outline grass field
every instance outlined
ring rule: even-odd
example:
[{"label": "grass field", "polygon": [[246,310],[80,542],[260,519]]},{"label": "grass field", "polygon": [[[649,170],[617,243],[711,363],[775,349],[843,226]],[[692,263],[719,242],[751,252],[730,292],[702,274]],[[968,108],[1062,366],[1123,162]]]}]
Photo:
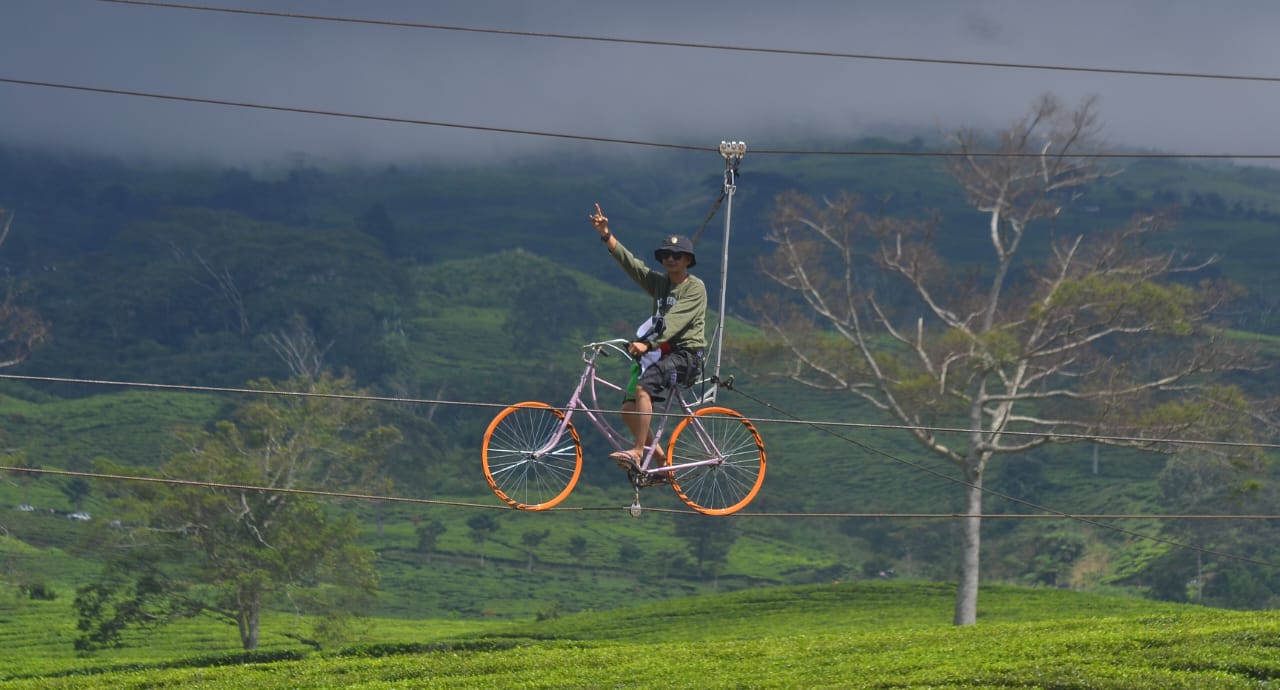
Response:
[{"label": "grass field", "polygon": [[232,637],[198,620],[129,638],[127,647],[80,658],[71,653],[67,637],[73,624],[65,605],[55,602],[5,602],[0,646],[0,688],[142,688],[165,687],[240,688],[795,688],[1280,688],[1280,616],[1274,612],[1232,612],[1108,595],[998,586],[984,589],[978,626],[958,629],[949,624],[953,587],[936,583],[863,582],[798,587],[777,587],[683,598],[609,611],[590,612],[538,621],[369,620],[360,624],[360,644],[333,651],[314,651],[280,637],[266,637],[259,653],[246,657],[224,646]]}]

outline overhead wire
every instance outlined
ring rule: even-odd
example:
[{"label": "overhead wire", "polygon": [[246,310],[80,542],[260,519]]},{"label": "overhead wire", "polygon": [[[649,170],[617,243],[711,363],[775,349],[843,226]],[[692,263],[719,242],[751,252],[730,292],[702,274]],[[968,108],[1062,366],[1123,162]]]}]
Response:
[{"label": "overhead wire", "polygon": [[415,118],[388,116],[271,104],[256,103],[224,99],[177,95],[143,91],[62,83],[6,77],[0,77],[0,83],[154,99],[201,104],[372,121],[470,130],[484,132],[510,134],[651,147],[690,150],[714,150],[704,146],[695,146],[609,137],[604,137],[472,124],[466,124]]},{"label": "overhead wire", "polygon": [[174,486],[183,486],[257,492],[299,495],[384,502],[393,502],[475,508],[493,508],[506,509],[506,506],[444,500],[355,493],[338,491],[276,486],[267,486],[177,478],[66,470],[18,466],[0,466],[0,471],[7,471],[16,474],[26,474],[77,477],[89,479],[150,483]]},{"label": "overhead wire", "polygon": [[[0,373],[0,380],[62,384],[120,387],[186,392],[247,394],[284,397],[317,398],[409,404],[500,409],[508,407],[508,403],[435,399],[343,393],[332,393],[259,388],[208,386],[189,384],[171,384],[151,382]],[[1267,449],[1280,449],[1280,443],[1272,443],[1162,437],[1097,435],[1054,433],[1053,438],[1076,441],[1108,441],[1120,443],[1132,443]],[[861,429],[908,431],[925,431],[937,433],[971,433],[968,429],[956,427],[803,419],[792,416],[788,418],[753,417],[753,421],[763,424],[782,424]],[[1045,437],[1043,432],[1008,430],[1000,433],[1008,436],[1031,437]],[[784,413],[770,404],[744,393],[738,388],[720,384],[771,409]],[[656,410],[651,414],[655,417],[682,417],[682,413],[665,413]],[[601,414],[612,413],[616,410],[573,408],[578,410]],[[562,412],[569,408],[559,407]]]},{"label": "overhead wire", "polygon": [[[400,124],[413,125],[610,144],[628,145],[664,149],[703,152],[718,152],[717,147],[595,135],[590,135],[383,115],[206,97],[180,95],[138,90],[0,76],[0,84],[6,84],[199,104]],[[875,157],[992,158],[1043,158],[1045,154],[1033,152],[996,152],[974,151],[852,149],[801,149],[753,147],[752,155],[805,155]],[[1072,154],[1072,158],[1089,159],[1208,159],[1269,160],[1280,159],[1280,153],[1168,153],[1144,151],[1128,152],[1084,152]]]},{"label": "overhead wire", "polygon": [[[500,510],[523,512],[589,512],[627,510],[628,506],[558,506],[540,511],[521,511],[504,504],[361,493],[330,490],[233,483],[191,479],[6,465],[0,465],[0,471],[18,475],[44,475],[193,487],[367,501]],[[962,513],[890,512],[804,512],[764,511],[735,513],[726,517],[749,518],[854,518],[877,519],[950,519],[969,518],[1018,520],[1027,519],[1078,519],[1218,521],[1223,520],[1261,521],[1280,520],[1280,514],[1244,513],[1240,514],[1110,513],[989,513],[971,515]],[[693,510],[644,507],[645,512],[697,515]]]},{"label": "overhead wire", "polygon": [[748,46],[729,44],[605,36],[478,27],[432,23],[322,15],[244,8],[233,8],[153,0],[97,0],[104,3],[145,7],[245,15],[301,20],[520,37],[659,47],[792,56],[1010,69],[1086,73],[1131,76],[1280,83],[1280,77],[1273,76],[1162,70],[1026,63],[1002,61],[874,54],[822,50]]}]

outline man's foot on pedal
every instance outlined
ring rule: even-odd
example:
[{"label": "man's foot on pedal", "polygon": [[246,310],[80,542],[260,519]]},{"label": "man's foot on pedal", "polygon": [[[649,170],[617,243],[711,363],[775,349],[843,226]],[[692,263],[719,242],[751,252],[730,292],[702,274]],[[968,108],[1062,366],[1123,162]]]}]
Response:
[{"label": "man's foot on pedal", "polygon": [[614,460],[619,467],[625,470],[637,469],[639,466],[639,459],[633,450],[622,450],[610,454],[610,458]]}]

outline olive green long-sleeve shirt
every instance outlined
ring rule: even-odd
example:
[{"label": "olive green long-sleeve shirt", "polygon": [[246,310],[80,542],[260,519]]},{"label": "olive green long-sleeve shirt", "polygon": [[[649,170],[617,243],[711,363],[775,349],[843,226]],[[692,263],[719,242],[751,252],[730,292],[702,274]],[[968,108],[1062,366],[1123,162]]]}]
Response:
[{"label": "olive green long-sleeve shirt", "polygon": [[610,252],[625,272],[654,299],[654,315],[659,314],[665,301],[665,329],[661,335],[652,338],[652,344],[669,343],[672,349],[703,350],[706,346],[706,326],[707,294],[704,282],[691,274],[678,285],[672,285],[665,272],[651,269],[623,246],[621,242],[616,242]]}]

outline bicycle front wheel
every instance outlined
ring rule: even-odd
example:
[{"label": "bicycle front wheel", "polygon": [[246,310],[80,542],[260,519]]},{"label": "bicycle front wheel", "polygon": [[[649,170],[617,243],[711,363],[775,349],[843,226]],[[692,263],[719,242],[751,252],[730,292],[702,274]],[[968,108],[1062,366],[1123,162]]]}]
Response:
[{"label": "bicycle front wheel", "polygon": [[582,465],[581,445],[577,432],[561,411],[541,402],[522,402],[503,409],[489,424],[483,439],[482,460],[486,480],[495,494],[506,503],[518,509],[535,511],[548,509],[563,501],[573,489],[579,477]]},{"label": "bicycle front wheel", "polygon": [[692,416],[682,419],[672,434],[667,455],[669,465],[706,463],[672,472],[672,486],[679,498],[690,507],[701,513],[711,515],[728,515],[746,506],[758,493],[765,475],[766,459],[763,442],[753,424],[736,411],[721,407],[707,407],[696,411]]}]

